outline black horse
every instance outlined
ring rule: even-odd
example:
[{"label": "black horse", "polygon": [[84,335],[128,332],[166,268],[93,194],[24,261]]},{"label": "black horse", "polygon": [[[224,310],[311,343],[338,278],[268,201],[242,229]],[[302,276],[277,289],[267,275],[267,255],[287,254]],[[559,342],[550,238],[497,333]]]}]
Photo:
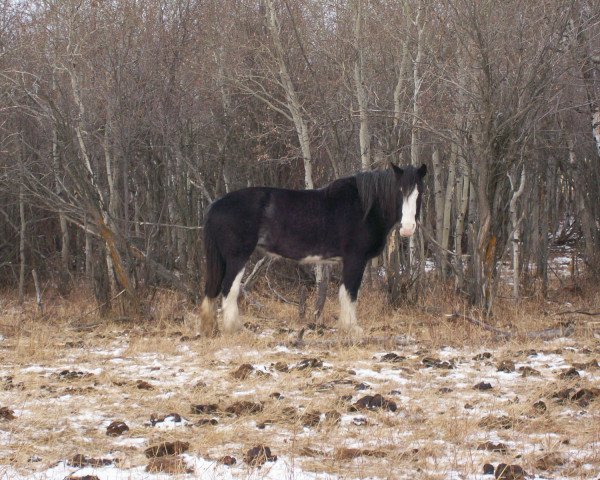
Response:
[{"label": "black horse", "polygon": [[263,187],[247,188],[230,193],[215,201],[208,210],[204,230],[206,265],[205,295],[201,308],[201,330],[206,336],[217,333],[216,316],[216,298],[223,293],[223,330],[228,333],[241,329],[237,301],[246,262],[257,246],[271,254],[305,262],[317,262],[341,258],[343,265],[342,284],[339,291],[340,305],[340,329],[355,337],[362,332],[356,321],[356,299],[367,261],[382,252],[389,232],[398,221],[401,225],[400,232],[401,236],[413,236],[420,210],[424,176],[428,168],[423,164],[419,169],[412,166],[402,168],[392,165],[388,170],[365,172],[336,180],[323,188],[314,190],[292,190]]}]

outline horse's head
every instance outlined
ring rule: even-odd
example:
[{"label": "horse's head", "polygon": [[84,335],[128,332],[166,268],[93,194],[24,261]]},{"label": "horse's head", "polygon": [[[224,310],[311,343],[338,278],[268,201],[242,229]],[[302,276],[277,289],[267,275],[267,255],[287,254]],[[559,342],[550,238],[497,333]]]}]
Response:
[{"label": "horse's head", "polygon": [[415,234],[417,217],[419,217],[424,186],[423,179],[427,172],[427,166],[423,164],[418,168],[411,166],[401,168],[392,164],[400,194],[400,206],[399,210],[400,214],[400,236],[409,237]]}]

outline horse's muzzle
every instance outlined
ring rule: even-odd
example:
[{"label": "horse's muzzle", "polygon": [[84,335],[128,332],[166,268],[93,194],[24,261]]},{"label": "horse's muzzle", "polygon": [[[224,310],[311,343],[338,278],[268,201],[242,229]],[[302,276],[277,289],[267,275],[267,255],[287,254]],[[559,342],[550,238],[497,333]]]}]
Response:
[{"label": "horse's muzzle", "polygon": [[410,226],[401,226],[400,231],[400,235],[403,237],[411,237],[415,232],[416,228],[416,224],[414,224]]}]

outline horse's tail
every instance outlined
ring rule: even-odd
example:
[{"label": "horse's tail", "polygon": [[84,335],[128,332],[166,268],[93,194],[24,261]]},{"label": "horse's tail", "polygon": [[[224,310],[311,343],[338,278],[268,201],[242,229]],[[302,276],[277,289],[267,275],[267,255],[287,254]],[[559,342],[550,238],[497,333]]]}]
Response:
[{"label": "horse's tail", "polygon": [[204,237],[204,245],[206,264],[205,295],[212,299],[216,298],[220,293],[225,271],[225,261],[218,247],[215,236],[214,225],[209,221],[205,222]]}]

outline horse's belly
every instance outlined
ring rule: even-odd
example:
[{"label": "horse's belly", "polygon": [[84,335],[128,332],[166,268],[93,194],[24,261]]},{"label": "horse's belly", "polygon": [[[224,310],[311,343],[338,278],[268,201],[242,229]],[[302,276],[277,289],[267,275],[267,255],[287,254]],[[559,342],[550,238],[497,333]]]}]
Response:
[{"label": "horse's belly", "polygon": [[303,264],[317,264],[330,263],[334,263],[341,260],[341,256],[328,256],[314,255],[310,255],[300,259],[299,258],[299,262]]},{"label": "horse's belly", "polygon": [[273,242],[263,240],[258,242],[258,247],[265,251],[270,256],[276,258],[281,257],[298,261],[304,264],[314,264],[334,262],[341,259],[341,255],[333,248],[328,249],[316,244],[308,245],[304,245],[300,243],[286,242]]},{"label": "horse's belly", "polygon": [[257,245],[273,256],[278,256],[306,263],[320,263],[333,261],[341,256],[339,236],[334,233],[336,229],[331,227],[333,222],[313,221],[309,218],[302,221],[291,222],[289,218],[285,218],[277,222],[267,221],[261,227]]},{"label": "horse's belly", "polygon": [[341,256],[334,254],[307,254],[298,250],[289,249],[269,248],[268,246],[259,244],[259,248],[265,251],[270,257],[277,258],[285,258],[297,261],[303,264],[315,264],[334,263],[341,260]]}]

